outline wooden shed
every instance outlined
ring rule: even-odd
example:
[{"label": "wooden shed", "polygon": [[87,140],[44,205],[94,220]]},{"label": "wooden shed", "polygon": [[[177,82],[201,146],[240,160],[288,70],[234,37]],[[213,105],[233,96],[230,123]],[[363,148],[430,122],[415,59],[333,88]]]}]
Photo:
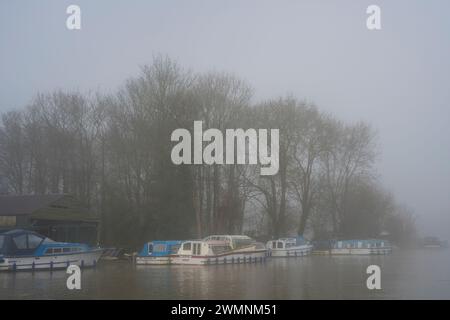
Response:
[{"label": "wooden shed", "polygon": [[99,219],[84,205],[73,196],[65,194],[50,195],[0,195],[0,229],[15,228],[22,228],[36,231],[56,241],[71,242],[80,242],[92,244],[98,243],[98,235]]}]

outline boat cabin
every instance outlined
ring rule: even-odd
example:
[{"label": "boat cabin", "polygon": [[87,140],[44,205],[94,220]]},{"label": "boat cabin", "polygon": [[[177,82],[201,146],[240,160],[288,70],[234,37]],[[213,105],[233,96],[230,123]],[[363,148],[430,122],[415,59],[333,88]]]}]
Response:
[{"label": "boat cabin", "polygon": [[178,252],[179,255],[208,256],[206,255],[216,255],[232,250],[232,248],[229,243],[219,240],[213,240],[207,241],[195,240],[193,241],[187,241],[182,244]]},{"label": "boat cabin", "polygon": [[212,235],[203,239],[203,241],[209,242],[214,241],[221,241],[226,243],[230,245],[232,249],[235,249],[244,247],[249,246],[255,243],[255,240],[247,236],[243,235]]},{"label": "boat cabin", "polygon": [[268,241],[267,246],[268,249],[286,249],[294,247],[303,245],[307,245],[308,243],[304,238],[299,236],[300,237],[292,238],[281,238],[277,240],[272,240]]},{"label": "boat cabin", "polygon": [[332,243],[332,248],[339,249],[354,249],[359,248],[357,249],[376,248],[382,248],[390,246],[389,242],[386,240],[371,239],[368,239],[364,240],[340,240],[334,241],[333,245]]},{"label": "boat cabin", "polygon": [[281,239],[277,240],[273,240],[269,241],[267,245],[268,249],[284,249],[295,246],[295,239]]}]

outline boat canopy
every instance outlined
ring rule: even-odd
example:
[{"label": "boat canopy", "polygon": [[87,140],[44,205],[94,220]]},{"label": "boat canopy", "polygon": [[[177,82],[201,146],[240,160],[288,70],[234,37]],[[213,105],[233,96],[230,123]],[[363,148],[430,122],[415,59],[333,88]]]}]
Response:
[{"label": "boat canopy", "polygon": [[5,256],[39,256],[57,254],[63,254],[73,252],[87,251],[90,247],[86,244],[78,243],[72,243],[56,242],[44,236],[33,231],[18,229],[12,229],[14,230],[5,231],[0,233],[0,255]]},{"label": "boat canopy", "polygon": [[177,240],[155,240],[145,244],[137,256],[143,257],[148,256],[164,256],[177,253],[177,252],[183,241]]},{"label": "boat canopy", "polygon": [[7,231],[0,233],[0,254],[6,256],[10,256],[29,255],[33,254],[36,249],[44,242],[53,242],[53,240],[49,239],[44,236],[32,231],[29,231],[21,229],[15,229]]}]

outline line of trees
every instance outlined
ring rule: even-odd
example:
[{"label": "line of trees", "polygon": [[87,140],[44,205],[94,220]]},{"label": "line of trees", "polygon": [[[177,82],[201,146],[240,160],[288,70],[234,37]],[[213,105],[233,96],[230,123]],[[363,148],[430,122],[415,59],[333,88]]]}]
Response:
[{"label": "line of trees", "polygon": [[[376,132],[364,121],[348,125],[321,111],[314,105],[289,96],[252,104],[253,90],[249,84],[233,75],[215,72],[200,74],[185,70],[168,57],[157,56],[149,66],[144,66],[138,76],[127,81],[116,93],[107,95],[58,91],[37,95],[25,109],[3,113],[0,128],[0,174],[7,179],[9,192],[15,194],[71,193],[99,213],[102,224],[101,240],[105,244],[122,244],[137,245],[149,239],[189,238],[218,233],[248,233],[262,237],[279,237],[294,233],[299,234],[311,233],[315,237],[376,237],[384,230],[395,236],[395,240],[402,241],[414,233],[414,222],[411,214],[396,204],[392,196],[384,190],[377,181],[375,165],[377,155]],[[194,120],[202,120],[204,129],[211,128],[278,128],[280,132],[279,171],[275,176],[260,176],[258,165],[173,165],[170,156],[174,143],[170,141],[171,132],[179,127],[192,130]]]}]

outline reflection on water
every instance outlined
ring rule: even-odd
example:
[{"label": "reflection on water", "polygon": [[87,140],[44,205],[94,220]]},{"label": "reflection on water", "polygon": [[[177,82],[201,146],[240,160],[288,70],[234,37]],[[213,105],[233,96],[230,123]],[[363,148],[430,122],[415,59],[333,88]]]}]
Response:
[{"label": "reflection on water", "polygon": [[[86,269],[82,271],[82,290],[68,290],[66,286],[67,274],[63,271],[44,271],[34,272],[0,273],[0,298],[5,299],[450,299],[450,250],[426,250],[404,251],[398,250],[390,256],[313,256],[287,259],[283,258],[272,259],[260,264],[221,265],[215,266],[135,266],[126,262],[105,262],[99,265],[97,269]],[[381,290],[367,290],[366,285],[366,267],[372,264],[380,265],[382,271]]]}]

